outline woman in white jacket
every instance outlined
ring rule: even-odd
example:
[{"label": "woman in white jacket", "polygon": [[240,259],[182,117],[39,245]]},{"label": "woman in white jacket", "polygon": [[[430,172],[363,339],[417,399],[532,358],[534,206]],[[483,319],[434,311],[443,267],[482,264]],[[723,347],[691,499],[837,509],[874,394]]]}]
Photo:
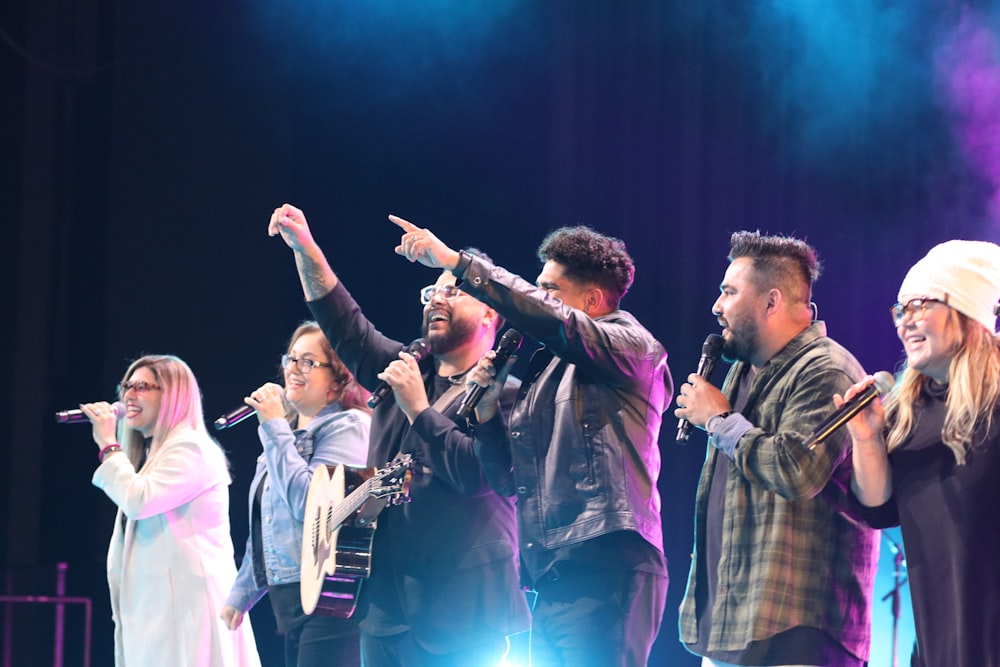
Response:
[{"label": "woman in white jacket", "polygon": [[93,424],[93,438],[99,448],[100,463],[91,481],[119,506],[108,555],[108,577],[115,628],[115,667],[257,667],[260,663],[249,622],[232,633],[217,616],[236,575],[228,512],[229,467],[224,453],[205,428],[198,385],[189,367],[176,356],[144,356],[131,364],[124,376],[119,393],[123,408],[100,402],[80,406]]}]

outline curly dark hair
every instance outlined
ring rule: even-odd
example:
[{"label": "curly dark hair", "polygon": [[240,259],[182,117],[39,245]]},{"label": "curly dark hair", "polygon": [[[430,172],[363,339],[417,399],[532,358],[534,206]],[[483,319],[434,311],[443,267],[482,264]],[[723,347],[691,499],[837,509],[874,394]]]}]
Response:
[{"label": "curly dark hair", "polygon": [[629,289],[634,279],[635,267],[623,241],[617,238],[606,236],[586,226],[562,227],[551,232],[544,238],[537,251],[538,258],[544,263],[551,260],[563,266],[567,277],[575,282],[598,285],[608,293],[609,301],[616,306]]},{"label": "curly dark hair", "polygon": [[808,304],[811,299],[812,285],[819,277],[822,268],[815,249],[802,240],[787,236],[764,236],[758,231],[739,231],[732,234],[729,261],[742,257],[750,258],[754,269],[752,281],[760,293],[777,286],[792,302]]}]

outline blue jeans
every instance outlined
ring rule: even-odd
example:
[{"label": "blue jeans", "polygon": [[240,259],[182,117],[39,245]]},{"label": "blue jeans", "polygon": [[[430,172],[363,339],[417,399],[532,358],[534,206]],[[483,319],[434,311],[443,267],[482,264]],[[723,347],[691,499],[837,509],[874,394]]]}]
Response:
[{"label": "blue jeans", "polygon": [[668,582],[667,577],[630,569],[598,569],[580,566],[555,580],[536,585],[538,596],[533,614],[530,647],[532,665],[536,667],[644,667],[663,618]]}]

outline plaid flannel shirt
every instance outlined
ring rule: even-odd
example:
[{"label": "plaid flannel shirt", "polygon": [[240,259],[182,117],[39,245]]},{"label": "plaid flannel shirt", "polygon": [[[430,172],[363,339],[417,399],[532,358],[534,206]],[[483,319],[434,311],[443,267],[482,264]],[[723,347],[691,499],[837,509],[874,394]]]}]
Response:
[{"label": "plaid flannel shirt", "polygon": [[[861,659],[869,658],[871,598],[878,558],[878,533],[851,516],[847,497],[851,472],[850,438],[843,428],[811,451],[801,445],[808,435],[835,410],[832,397],[863,377],[865,371],[849,352],[827,336],[824,323],[815,321],[761,368],[751,386],[743,415],[753,426],[741,436],[733,455],[726,486],[717,594],[713,608],[708,650],[733,651],[794,627],[809,626],[824,631]],[[696,607],[697,568],[706,566],[699,556],[704,539],[710,484],[720,452],[709,446],[696,497],[695,550],[680,619],[681,640],[687,644],[697,642],[699,613]],[[732,403],[745,365],[742,361],[730,369],[722,390]]]}]

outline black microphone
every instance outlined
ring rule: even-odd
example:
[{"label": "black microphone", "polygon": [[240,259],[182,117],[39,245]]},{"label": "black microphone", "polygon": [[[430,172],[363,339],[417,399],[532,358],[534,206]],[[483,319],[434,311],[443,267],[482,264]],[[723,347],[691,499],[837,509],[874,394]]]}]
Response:
[{"label": "black microphone", "polygon": [[244,404],[224,414],[214,421],[214,426],[216,430],[221,430],[235,426],[255,414],[256,410],[251,406]]},{"label": "black microphone", "polygon": [[[55,413],[55,420],[57,423],[66,424],[85,423],[89,421],[88,417],[79,409],[59,411]],[[124,404],[120,402],[114,402],[111,407],[116,419],[120,419],[126,414],[126,408]]]},{"label": "black microphone", "polygon": [[883,394],[892,389],[895,381],[893,375],[885,370],[874,374],[874,383],[848,401],[817,427],[814,431],[803,443],[810,451],[821,443],[873,401],[875,397]]},{"label": "black microphone", "polygon": [[[717,334],[710,334],[705,340],[703,344],[701,356],[697,367],[696,374],[703,378],[708,379],[711,375],[717,361],[721,355],[724,344],[724,338]],[[690,422],[686,419],[681,418],[678,423],[676,441],[682,443],[686,443],[689,439],[691,428]]]},{"label": "black microphone", "polygon": [[[429,346],[425,339],[419,337],[402,350],[410,354],[419,362],[430,352]],[[372,393],[367,403],[370,408],[374,408],[382,402],[392,391],[392,387],[382,380]]]},{"label": "black microphone", "polygon": [[[520,348],[524,336],[517,330],[509,329],[502,336],[495,349],[496,354],[493,363],[497,375],[509,361],[510,357]],[[465,396],[458,411],[457,418],[464,419],[470,417],[485,393],[487,388],[477,384],[468,388]]]}]

